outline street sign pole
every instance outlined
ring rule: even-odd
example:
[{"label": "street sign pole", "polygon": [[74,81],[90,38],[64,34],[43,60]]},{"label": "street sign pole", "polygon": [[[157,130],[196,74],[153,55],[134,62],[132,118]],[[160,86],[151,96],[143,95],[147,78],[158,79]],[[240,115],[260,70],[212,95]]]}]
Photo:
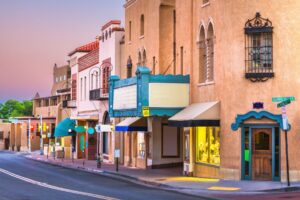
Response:
[{"label": "street sign pole", "polygon": [[286,157],[286,169],[287,175],[286,173],[287,177],[287,184],[288,188],[290,185],[289,168],[289,164],[288,147],[288,139],[287,135],[288,129],[289,128],[288,125],[288,120],[286,110],[286,106],[283,106],[282,109],[282,113],[283,127],[285,134],[285,142],[286,146],[285,144],[286,149],[285,147]]}]

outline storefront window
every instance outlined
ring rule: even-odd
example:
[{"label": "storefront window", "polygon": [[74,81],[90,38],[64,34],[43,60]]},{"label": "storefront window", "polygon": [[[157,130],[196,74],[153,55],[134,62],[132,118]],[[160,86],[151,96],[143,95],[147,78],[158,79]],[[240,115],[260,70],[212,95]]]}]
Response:
[{"label": "storefront window", "polygon": [[220,128],[218,127],[197,127],[196,130],[196,162],[200,163],[204,163],[211,164],[219,166],[220,164]]}]

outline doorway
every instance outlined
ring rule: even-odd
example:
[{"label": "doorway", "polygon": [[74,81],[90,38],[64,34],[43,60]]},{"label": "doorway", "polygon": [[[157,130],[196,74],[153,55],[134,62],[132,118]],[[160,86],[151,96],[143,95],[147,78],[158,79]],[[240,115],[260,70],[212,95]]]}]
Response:
[{"label": "doorway", "polygon": [[248,127],[243,127],[242,132],[242,170],[241,168],[242,175],[242,179],[247,180],[272,181],[280,181],[280,131],[279,127],[261,126],[250,126]]},{"label": "doorway", "polygon": [[270,129],[253,129],[252,140],[253,141],[252,146],[252,165],[253,179],[256,180],[272,180],[272,129],[268,128]]}]

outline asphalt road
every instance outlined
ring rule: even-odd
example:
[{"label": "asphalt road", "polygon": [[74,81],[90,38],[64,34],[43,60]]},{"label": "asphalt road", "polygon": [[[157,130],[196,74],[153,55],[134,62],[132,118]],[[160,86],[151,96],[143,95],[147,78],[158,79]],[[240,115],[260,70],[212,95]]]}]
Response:
[{"label": "asphalt road", "polygon": [[[181,194],[174,192],[147,187],[128,182],[76,170],[68,169],[56,166],[49,165],[30,160],[25,158],[21,155],[4,151],[0,151],[0,200],[93,200],[101,199],[104,200],[149,200],[195,200],[208,199]],[[290,192],[288,193],[279,193],[253,194],[228,194],[224,193],[214,194],[210,194],[210,197],[221,199],[252,200],[296,199],[300,199],[300,192]]]},{"label": "asphalt road", "polygon": [[67,169],[29,160],[20,155],[8,152],[0,152],[0,199],[3,200],[87,200],[94,199],[115,200],[119,199],[126,200],[145,200],[149,199],[154,200],[185,200],[206,199],[163,190],[147,187],[124,181],[117,180],[112,178],[102,176],[75,170]]}]

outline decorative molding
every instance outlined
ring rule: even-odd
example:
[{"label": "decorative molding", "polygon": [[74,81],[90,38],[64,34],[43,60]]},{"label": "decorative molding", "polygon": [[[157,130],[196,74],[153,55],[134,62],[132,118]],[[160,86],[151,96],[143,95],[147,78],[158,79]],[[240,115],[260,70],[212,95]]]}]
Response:
[{"label": "decorative molding", "polygon": [[[273,120],[279,124],[282,129],[283,127],[282,115],[280,114],[274,114],[267,111],[255,112],[257,111],[251,111],[247,113],[242,115],[237,115],[235,122],[231,124],[231,128],[233,131],[237,131],[242,125],[245,120],[252,118],[258,119],[267,118]],[[291,126],[289,123],[289,128],[290,130]]]}]

